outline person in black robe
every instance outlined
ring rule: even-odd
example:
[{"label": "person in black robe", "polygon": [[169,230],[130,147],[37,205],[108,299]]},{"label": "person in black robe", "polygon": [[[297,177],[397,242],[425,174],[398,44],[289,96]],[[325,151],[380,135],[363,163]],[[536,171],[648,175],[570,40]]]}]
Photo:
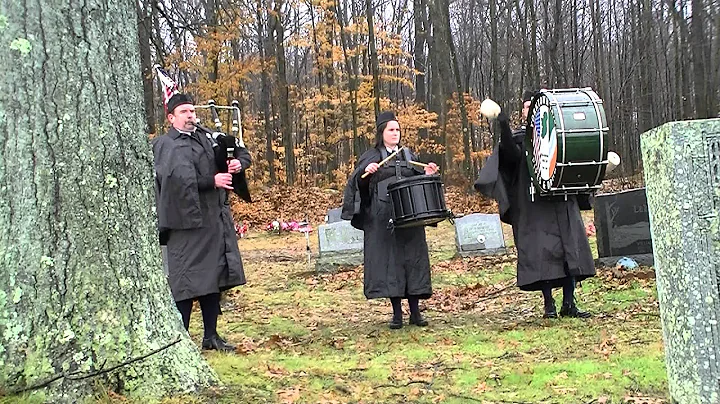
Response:
[{"label": "person in black robe", "polygon": [[[407,161],[416,161],[409,149],[400,146],[400,126],[393,112],[382,112],[376,120],[376,145],[359,158],[356,168],[350,177],[344,192],[341,218],[350,220],[353,227],[364,231],[364,293],[367,299],[390,298],[393,310],[393,316],[389,326],[392,330],[403,327],[401,299],[408,299],[410,311],[409,324],[424,326],[428,324],[419,311],[419,299],[428,299],[432,293],[429,256],[424,226],[389,229],[388,224],[392,216],[392,205],[387,190],[388,186],[400,179],[416,175],[435,174],[439,168],[432,162],[421,171]],[[397,150],[398,154],[382,166],[377,164]],[[370,173],[366,178],[362,178],[363,173]]]},{"label": "person in black robe", "polygon": [[234,158],[226,162],[227,172],[218,172],[217,150],[220,146],[211,136],[197,129],[195,109],[190,98],[183,94],[175,94],[167,103],[167,118],[173,126],[166,135],[155,138],[153,142],[156,199],[159,234],[170,288],[186,330],[189,326],[190,316],[194,300],[198,300],[202,311],[204,330],[202,349],[232,351],[236,348],[219,336],[216,329],[218,316],[220,312],[220,292],[246,283],[243,267],[228,201],[227,190],[235,187],[244,199],[250,200],[243,172],[251,163],[250,154],[243,148],[236,148]]},{"label": "person in black robe", "polygon": [[[544,299],[544,318],[558,318],[552,288],[563,287],[563,297],[560,316],[586,318],[592,316],[576,306],[574,295],[576,282],[594,276],[596,272],[587,234],[590,230],[584,226],[580,210],[589,210],[591,206],[590,196],[586,195],[543,197],[536,196],[533,202],[530,195],[531,177],[525,159],[524,126],[514,132],[510,129],[508,116],[492,103],[497,108],[486,117],[497,120],[501,134],[501,141],[486,162],[474,186],[477,191],[498,202],[501,220],[512,226],[518,256],[517,265],[517,286],[524,291],[542,291]],[[526,122],[533,92],[525,92],[523,99],[522,121]]]}]

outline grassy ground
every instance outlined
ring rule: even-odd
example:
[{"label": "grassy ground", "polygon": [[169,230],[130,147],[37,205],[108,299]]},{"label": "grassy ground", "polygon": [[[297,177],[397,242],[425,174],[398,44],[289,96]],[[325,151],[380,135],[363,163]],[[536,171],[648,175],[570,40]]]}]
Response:
[{"label": "grassy ground", "polygon": [[[542,319],[541,294],[521,292],[514,285],[515,256],[456,259],[452,226],[445,222],[436,229],[427,230],[433,266],[434,297],[420,304],[431,325],[424,328],[406,325],[402,330],[389,330],[386,325],[392,312],[387,299],[367,301],[362,294],[362,269],[354,268],[335,274],[316,274],[305,256],[305,239],[302,234],[274,235],[256,233],[240,241],[248,283],[227,295],[219,326],[220,334],[240,346],[236,354],[203,353],[224,382],[224,388],[208,396],[167,398],[166,403],[264,403],[268,402],[297,403],[655,403],[665,402],[667,385],[662,339],[654,279],[649,268],[631,273],[603,270],[577,290],[579,305],[595,314],[591,319]],[[191,337],[199,344],[202,330],[199,312],[195,312],[191,326]],[[317,235],[312,236],[311,252],[317,252]],[[120,398],[103,397],[103,402],[121,402]]]},{"label": "grassy ground", "polygon": [[[305,239],[300,235],[278,235],[256,234],[241,241],[249,284],[227,297],[227,309],[220,327],[222,334],[240,345],[240,354],[209,353],[205,355],[228,387],[226,392],[211,399],[217,402],[393,403],[408,402],[426,403],[517,402],[579,403],[664,402],[666,387],[666,373],[655,286],[650,269],[629,275],[605,270],[576,291],[580,306],[596,314],[591,320],[566,319],[542,320],[540,293],[524,293],[514,287],[514,256],[464,259],[452,258],[455,249],[452,226],[444,222],[438,229],[427,228],[432,260],[434,297],[422,303],[431,326],[424,328],[409,326],[394,332],[385,326],[392,313],[387,300],[367,301],[362,294],[362,273],[359,267],[335,274],[318,275],[305,259]],[[200,341],[201,325],[197,314],[191,330],[193,338]],[[317,251],[315,236],[311,250]]]}]

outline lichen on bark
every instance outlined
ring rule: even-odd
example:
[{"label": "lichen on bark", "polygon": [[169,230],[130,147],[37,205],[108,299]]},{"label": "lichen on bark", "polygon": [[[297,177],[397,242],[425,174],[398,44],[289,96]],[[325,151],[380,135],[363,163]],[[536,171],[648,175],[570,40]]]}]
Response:
[{"label": "lichen on bark", "polygon": [[[164,277],[155,227],[151,146],[144,131],[143,104],[135,10],[132,2],[87,0],[83,2],[2,0],[0,24],[0,74],[0,272],[0,390],[19,391],[61,376],[42,389],[51,402],[77,402],[94,393],[98,385],[124,394],[151,397],[198,390],[217,384],[217,377],[184,331]],[[155,351],[159,352],[111,371],[104,371]],[[20,37],[27,41],[14,47],[6,46]]]}]

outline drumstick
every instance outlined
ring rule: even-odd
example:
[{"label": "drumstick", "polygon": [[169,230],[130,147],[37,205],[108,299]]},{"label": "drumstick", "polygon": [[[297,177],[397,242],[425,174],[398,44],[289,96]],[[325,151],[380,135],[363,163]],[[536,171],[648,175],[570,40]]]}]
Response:
[{"label": "drumstick", "polygon": [[[378,165],[381,166],[395,156],[401,149],[400,148],[381,161]],[[360,177],[362,178],[366,178],[370,173],[371,172],[366,172]]]},{"label": "drumstick", "polygon": [[[408,163],[416,165],[425,168],[423,167],[428,167],[429,165],[425,163],[418,162],[412,161],[408,161]],[[440,171],[438,166],[437,172],[438,171]]]}]

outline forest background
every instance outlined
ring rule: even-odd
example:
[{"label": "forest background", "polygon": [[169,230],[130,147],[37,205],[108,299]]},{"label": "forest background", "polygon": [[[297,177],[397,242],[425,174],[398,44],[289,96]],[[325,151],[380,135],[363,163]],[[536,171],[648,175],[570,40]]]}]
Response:
[{"label": "forest background", "polygon": [[[612,175],[623,178],[642,171],[639,143],[640,134],[667,121],[718,117],[720,77],[720,8],[717,0],[557,0],[542,2],[516,0],[191,0],[180,2],[142,0],[136,1],[145,99],[146,131],[152,136],[166,131],[161,85],[152,67],[159,63],[178,82],[180,89],[193,95],[198,105],[213,99],[222,106],[238,99],[242,112],[243,140],[255,158],[250,173],[251,187],[277,194],[275,185],[342,189],[355,160],[373,142],[375,116],[382,110],[395,110],[403,131],[403,142],[419,153],[421,160],[439,163],[445,184],[467,187],[498,139],[477,112],[480,101],[488,97],[498,101],[517,123],[524,89],[591,87],[602,98],[609,123],[611,149],[620,155],[624,164]],[[201,115],[203,125],[210,126],[210,117]]]}]

